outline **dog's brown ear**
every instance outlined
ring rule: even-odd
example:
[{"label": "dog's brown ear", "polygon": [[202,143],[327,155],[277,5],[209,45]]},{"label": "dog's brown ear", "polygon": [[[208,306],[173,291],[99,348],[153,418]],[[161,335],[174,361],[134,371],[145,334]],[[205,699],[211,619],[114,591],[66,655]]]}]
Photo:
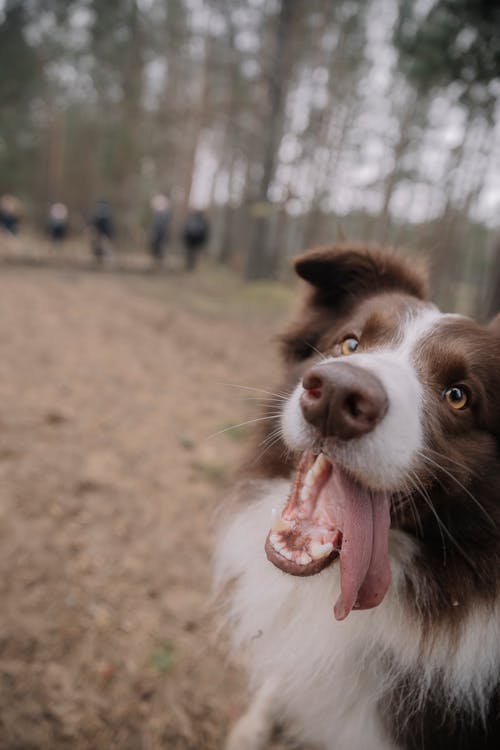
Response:
[{"label": "dog's brown ear", "polygon": [[401,291],[422,299],[427,299],[427,278],[422,266],[392,252],[349,243],[340,243],[333,246],[314,249],[299,256],[294,262],[294,267],[298,275],[314,287],[314,301],[320,304],[338,307],[353,299],[383,291]]}]

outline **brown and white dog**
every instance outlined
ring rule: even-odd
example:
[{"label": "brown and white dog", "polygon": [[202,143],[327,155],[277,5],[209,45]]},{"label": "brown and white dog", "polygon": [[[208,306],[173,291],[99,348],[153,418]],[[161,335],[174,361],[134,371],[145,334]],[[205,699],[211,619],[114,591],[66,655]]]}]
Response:
[{"label": "brown and white dog", "polygon": [[459,315],[444,314],[427,301],[425,277],[398,256],[347,243],[302,254],[295,263],[296,272],[309,283],[304,305],[282,340],[287,371],[285,386],[270,404],[263,453],[238,491],[238,501],[218,542],[216,577],[219,586],[231,583],[228,604],[235,646],[245,646],[254,701],[228,737],[229,750],[260,750],[267,746],[275,725],[282,725],[296,740],[330,750],[385,750],[392,749],[487,750],[500,749],[500,316],[485,328]]}]

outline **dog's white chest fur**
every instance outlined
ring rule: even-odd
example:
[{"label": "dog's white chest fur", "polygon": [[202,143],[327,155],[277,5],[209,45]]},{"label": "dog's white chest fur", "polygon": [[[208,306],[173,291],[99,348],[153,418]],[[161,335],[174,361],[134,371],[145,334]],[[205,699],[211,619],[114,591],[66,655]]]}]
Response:
[{"label": "dog's white chest fur", "polygon": [[[234,516],[219,542],[216,566],[216,581],[219,586],[235,579],[228,602],[234,644],[246,650],[252,690],[264,690],[261,701],[278,722],[281,716],[296,738],[333,750],[366,750],[368,740],[370,750],[388,750],[394,747],[383,728],[378,703],[404,671],[414,669],[421,655],[422,643],[420,629],[409,616],[399,597],[398,590],[404,570],[411,568],[415,548],[410,538],[400,532],[391,532],[390,552],[393,583],[384,601],[376,609],[354,612],[343,622],[335,621],[332,609],[339,592],[338,565],[334,564],[318,575],[303,579],[284,574],[269,563],[262,548],[271,522],[272,508],[281,508],[289,490],[289,481],[273,480],[255,486],[256,499]],[[450,702],[461,704],[465,710],[469,702],[479,706],[484,696],[477,689],[493,666],[491,657],[498,654],[498,625],[488,628],[483,615],[477,613],[475,623],[471,622],[467,642],[452,651],[446,637],[436,637],[432,652],[427,653],[426,672],[413,698],[417,704],[435,672],[444,673]],[[482,631],[482,645],[491,647],[487,661],[479,638],[475,644],[469,633]],[[253,749],[266,746],[255,743],[244,746]],[[396,662],[397,670],[386,668]],[[474,673],[479,679],[474,687]]]},{"label": "dog's white chest fur", "polygon": [[[239,579],[231,595],[230,608],[235,644],[245,646],[248,651],[248,666],[252,685],[256,690],[260,685],[275,686],[272,697],[275,715],[282,715],[297,737],[338,750],[365,750],[368,736],[372,750],[393,747],[384,736],[375,709],[381,686],[380,658],[388,646],[377,637],[390,627],[393,633],[399,629],[393,618],[390,597],[376,610],[357,612],[341,623],[333,618],[333,605],[339,593],[338,566],[334,565],[318,576],[302,579],[283,574],[268,562],[263,552],[263,545],[270,523],[272,507],[281,508],[290,483],[275,480],[267,483],[263,497],[237,516],[229,526],[219,547],[217,574],[219,580]],[[408,555],[410,551],[401,549],[401,553]]]}]

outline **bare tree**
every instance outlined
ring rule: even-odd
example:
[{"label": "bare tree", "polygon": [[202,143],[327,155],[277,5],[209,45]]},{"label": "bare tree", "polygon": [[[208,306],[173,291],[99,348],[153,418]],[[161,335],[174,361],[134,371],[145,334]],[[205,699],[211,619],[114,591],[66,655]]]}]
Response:
[{"label": "bare tree", "polygon": [[281,0],[275,19],[268,64],[265,69],[262,82],[263,88],[262,119],[263,132],[262,147],[261,175],[254,200],[262,205],[255,215],[252,241],[247,259],[246,270],[246,279],[253,280],[266,277],[270,274],[268,240],[270,211],[265,209],[269,196],[269,190],[275,169],[278,143],[281,132],[283,116],[283,107],[286,88],[289,42],[299,0],[293,3]]}]

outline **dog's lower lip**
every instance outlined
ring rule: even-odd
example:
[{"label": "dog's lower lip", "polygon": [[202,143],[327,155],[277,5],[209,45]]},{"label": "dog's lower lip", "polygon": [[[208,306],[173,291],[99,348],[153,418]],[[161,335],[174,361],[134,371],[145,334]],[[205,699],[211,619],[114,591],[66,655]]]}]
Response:
[{"label": "dog's lower lip", "polygon": [[286,557],[274,547],[275,542],[272,538],[272,532],[270,532],[266,539],[265,550],[268,560],[278,567],[284,572],[295,576],[306,577],[314,575],[320,572],[335,560],[339,555],[339,550],[335,549],[331,546],[329,553],[317,558],[312,558],[308,556],[309,560],[303,560],[299,562],[295,562]]},{"label": "dog's lower lip", "polygon": [[317,500],[332,470],[332,464],[329,458],[321,452],[305,451],[300,461],[288,501],[280,516],[276,513],[272,523],[272,527],[267,537],[265,546],[267,558],[282,570],[293,575],[303,576],[314,575],[328,565],[339,555],[342,535],[329,518],[317,510]]}]

